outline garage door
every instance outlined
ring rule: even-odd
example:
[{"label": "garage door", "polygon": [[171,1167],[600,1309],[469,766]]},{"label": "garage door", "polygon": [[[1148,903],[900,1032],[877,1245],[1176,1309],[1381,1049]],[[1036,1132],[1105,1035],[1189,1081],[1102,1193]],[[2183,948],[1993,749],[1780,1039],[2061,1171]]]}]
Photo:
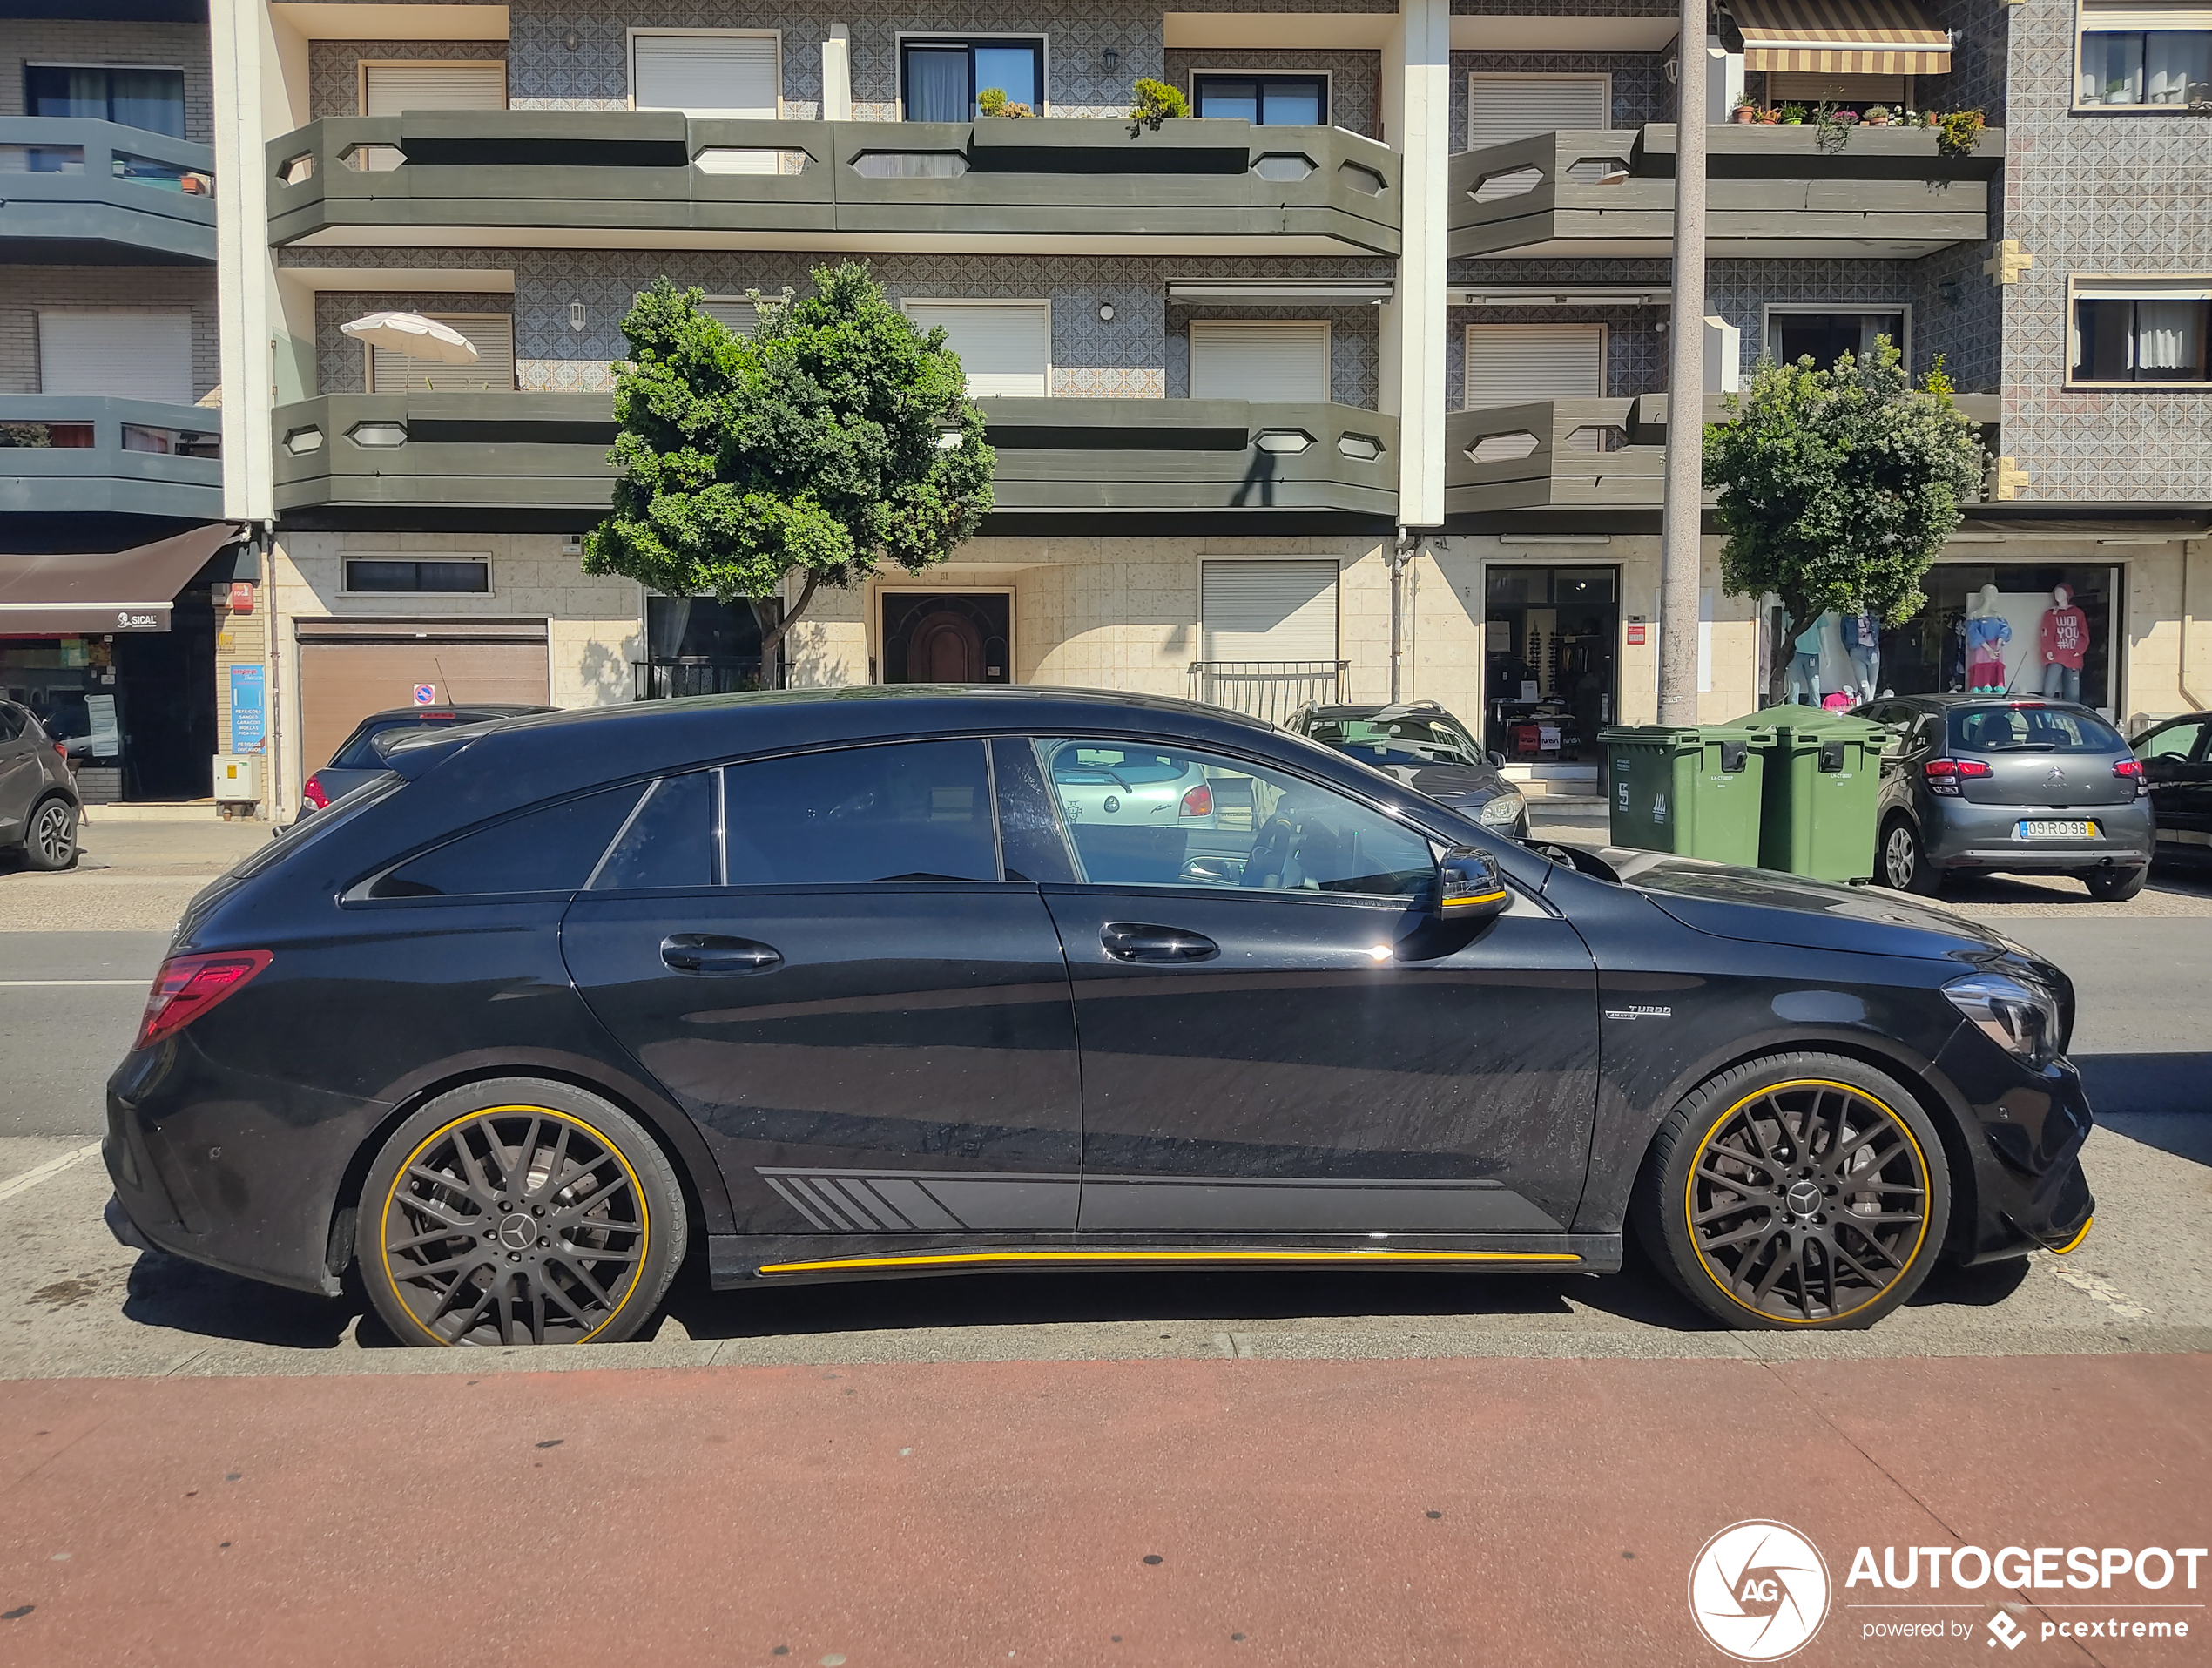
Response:
[{"label": "garage door", "polygon": [[301,620],[298,621],[303,758],[308,771],[327,762],[358,722],[372,712],[413,705],[416,685],[429,685],[432,703],[490,702],[545,705],[549,699],[548,631],[543,619],[487,619],[462,622],[397,619]]},{"label": "garage door", "polygon": [[1327,321],[1305,320],[1278,321],[1198,320],[1190,323],[1190,398],[1261,402],[1326,402],[1330,397],[1330,328]]}]

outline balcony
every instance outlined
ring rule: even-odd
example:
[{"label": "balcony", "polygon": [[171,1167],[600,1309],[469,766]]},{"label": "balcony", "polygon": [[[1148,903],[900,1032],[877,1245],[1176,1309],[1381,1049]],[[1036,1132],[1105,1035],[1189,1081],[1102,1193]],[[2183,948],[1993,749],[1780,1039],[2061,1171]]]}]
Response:
[{"label": "balcony", "polygon": [[[1224,527],[1311,527],[1325,523],[1388,525],[1395,516],[1396,420],[1358,408],[1325,403],[1251,405],[1237,402],[1008,399],[982,401],[999,462],[992,530],[1132,530],[1150,517]],[[614,476],[604,458],[616,434],[608,395],[490,394],[333,395],[279,408],[274,414],[276,505],[292,526],[448,530],[567,530],[589,526],[608,510]]]},{"label": "balcony", "polygon": [[43,513],[71,516],[120,515],[207,520],[221,516],[220,414],[213,409],[107,396],[0,395],[0,513]]},{"label": "balcony", "polygon": [[1238,120],[1170,120],[1155,132],[1123,120],[1049,118],[944,124],[693,119],[675,112],[508,111],[411,112],[396,118],[323,118],[268,145],[270,237],[276,245],[838,249],[974,253],[1111,248],[1114,253],[1397,255],[1399,248],[1399,159],[1385,146],[1337,128],[1255,127]]},{"label": "balcony", "polygon": [[[1716,259],[1774,256],[1909,259],[1989,236],[1988,186],[2005,153],[2004,131],[1986,129],[1971,156],[1939,156],[1934,131],[1856,126],[1839,152],[1821,152],[1814,126],[1717,125],[1708,130],[1708,253]],[[1671,124],[1635,130],[1557,132],[1452,158],[1448,253],[1453,256],[1666,257],[1671,247],[1676,130]]]},{"label": "balcony", "polygon": [[[1445,507],[1447,523],[1455,530],[1651,530],[1662,506],[1669,398],[1662,394],[1623,398],[1560,400],[1447,413],[1446,421]],[[1970,393],[1955,396],[1959,409],[1983,429],[1986,443],[1999,416],[1998,395]],[[1721,395],[1707,395],[1702,418],[1710,424],[1728,420]]]},{"label": "balcony", "polygon": [[94,265],[212,263],[216,255],[212,160],[211,147],[103,120],[70,118],[0,117],[0,261]]}]

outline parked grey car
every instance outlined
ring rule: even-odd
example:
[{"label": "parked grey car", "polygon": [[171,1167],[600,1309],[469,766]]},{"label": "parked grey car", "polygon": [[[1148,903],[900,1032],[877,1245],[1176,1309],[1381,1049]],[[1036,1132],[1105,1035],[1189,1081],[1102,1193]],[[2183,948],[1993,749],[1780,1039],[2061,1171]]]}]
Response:
[{"label": "parked grey car", "polygon": [[0,854],[19,850],[30,868],[44,870],[66,870],[77,862],[79,802],[61,745],[51,739],[31,712],[13,703],[0,700]]},{"label": "parked grey car", "polygon": [[300,818],[324,807],[387,768],[380,746],[388,747],[399,735],[427,733],[493,719],[559,710],[542,706],[489,703],[457,703],[432,707],[414,706],[388,709],[366,716],[337,750],[328,764],[314,771],[303,786]]},{"label": "parked grey car", "polygon": [[1882,698],[1855,709],[1886,729],[1878,814],[1877,876],[1892,888],[1927,895],[1937,892],[1947,875],[1964,872],[2063,873],[2077,876],[2100,900],[2124,900],[2140,893],[2148,871],[2155,832],[2141,764],[2115,728],[2092,709],[2072,703],[1953,695]]},{"label": "parked grey car", "polygon": [[1386,705],[1306,706],[1293,714],[1285,727],[1388,773],[1418,792],[1479,820],[1484,827],[1525,841],[1529,830],[1526,798],[1499,772],[1500,759],[1485,753],[1466,726],[1437,703],[1426,701]]}]

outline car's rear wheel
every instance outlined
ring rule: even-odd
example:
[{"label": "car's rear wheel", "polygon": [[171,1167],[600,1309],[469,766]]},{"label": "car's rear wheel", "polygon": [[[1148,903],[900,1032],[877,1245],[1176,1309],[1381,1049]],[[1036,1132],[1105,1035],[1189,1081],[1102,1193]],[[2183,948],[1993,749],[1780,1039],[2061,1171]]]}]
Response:
[{"label": "car's rear wheel", "polygon": [[1916,827],[1909,818],[1898,814],[1884,826],[1881,841],[1881,877],[1890,888],[1922,895],[1933,895],[1940,889],[1943,877],[1940,871],[1928,861]]},{"label": "car's rear wheel", "polygon": [[1910,1298],[1938,1259],[1951,1208],[1948,1169],[1939,1137],[1925,1113],[1894,1079],[1851,1058],[1817,1053],[1785,1053],[1732,1068],[1695,1091],[1661,1127],[1648,1157],[1633,1211],[1643,1246],[1669,1280],[1709,1313],[1737,1329],[1844,1329],[1867,1327]]},{"label": "car's rear wheel", "polygon": [[2142,891],[2148,875],[2148,865],[2128,868],[2096,869],[2086,872],[2082,878],[2093,899],[2107,902],[2124,901],[2135,897]]},{"label": "car's rear wheel", "polygon": [[652,1316],[682,1259],[688,1230],[683,1195],[664,1153],[635,1119],[598,1097],[560,1083],[510,1077],[472,1084],[433,1099],[394,1131],[368,1173],[354,1239],[365,1286],[379,1313],[402,1342],[427,1346],[614,1342],[633,1336]]},{"label": "car's rear wheel", "polygon": [[33,869],[50,872],[64,870],[73,866],[78,857],[76,808],[57,794],[41,800],[33,810],[26,826],[24,848],[26,863]]}]

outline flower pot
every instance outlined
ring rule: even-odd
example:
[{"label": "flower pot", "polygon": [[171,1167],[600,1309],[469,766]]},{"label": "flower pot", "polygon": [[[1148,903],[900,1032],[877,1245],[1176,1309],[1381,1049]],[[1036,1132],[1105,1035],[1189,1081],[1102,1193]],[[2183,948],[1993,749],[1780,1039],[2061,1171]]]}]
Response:
[{"label": "flower pot", "polygon": [[1750,125],[1754,121],[1757,115],[1756,107],[1747,105],[1735,108],[1733,114],[1734,122],[1737,125]]},{"label": "flower pot", "polygon": [[1864,118],[1866,125],[1873,126],[1885,126],[1891,125],[1892,118],[1886,113],[1869,115]]}]

